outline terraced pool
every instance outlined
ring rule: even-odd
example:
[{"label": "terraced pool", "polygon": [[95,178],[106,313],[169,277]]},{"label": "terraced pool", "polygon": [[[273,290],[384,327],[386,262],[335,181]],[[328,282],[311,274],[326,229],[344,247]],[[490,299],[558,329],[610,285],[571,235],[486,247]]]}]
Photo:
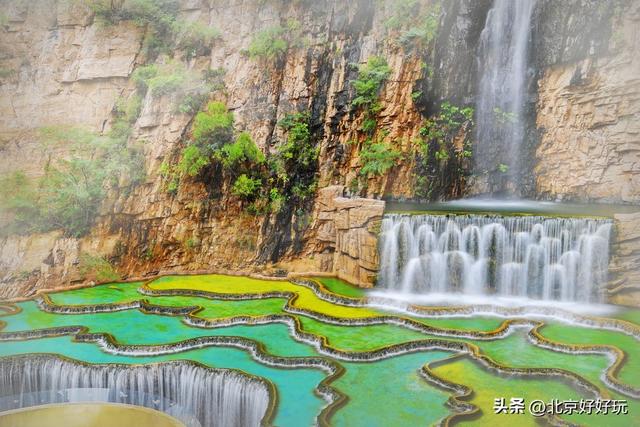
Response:
[{"label": "terraced pool", "polygon": [[[148,282],[117,283],[39,295],[31,300],[1,305],[0,364],[35,355],[80,366],[131,367],[179,362],[199,367],[200,375],[227,369],[269,391],[268,409],[260,415],[263,423],[281,426],[324,425],[347,426],[412,426],[439,423],[489,425],[536,425],[541,419],[550,422],[562,420],[583,425],[640,425],[640,326],[632,320],[638,318],[637,311],[625,310],[606,320],[557,311],[544,317],[523,317],[518,311],[474,314],[464,308],[413,307],[410,315],[372,305],[365,292],[334,279],[322,278],[291,281],[264,280],[237,276],[166,276]],[[542,400],[616,399],[626,401],[626,413],[555,415],[535,417],[527,411],[522,414],[494,413],[495,399],[523,398],[527,402]]]}]

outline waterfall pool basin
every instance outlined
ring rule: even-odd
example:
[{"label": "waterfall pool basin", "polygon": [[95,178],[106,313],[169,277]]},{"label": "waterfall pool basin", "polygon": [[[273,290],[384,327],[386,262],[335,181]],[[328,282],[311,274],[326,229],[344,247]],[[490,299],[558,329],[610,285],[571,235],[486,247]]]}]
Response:
[{"label": "waterfall pool basin", "polygon": [[162,412],[138,406],[108,403],[73,403],[67,404],[44,405],[0,413],[0,427],[40,427],[44,425],[51,427],[110,427],[115,426],[160,427],[186,427],[179,421]]}]

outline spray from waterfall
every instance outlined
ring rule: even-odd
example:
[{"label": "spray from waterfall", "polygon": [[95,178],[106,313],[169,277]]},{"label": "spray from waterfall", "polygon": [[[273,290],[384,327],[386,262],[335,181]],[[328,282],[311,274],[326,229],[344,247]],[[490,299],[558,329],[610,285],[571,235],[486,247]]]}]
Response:
[{"label": "spray from waterfall", "polygon": [[573,302],[600,302],[602,290],[607,278],[611,221],[602,219],[551,218],[533,216],[509,217],[473,215],[446,216],[442,215],[408,215],[390,214],[384,216],[379,240],[380,260],[379,285],[385,289],[407,293],[460,293],[470,295],[493,295]]},{"label": "spray from waterfall", "polygon": [[168,413],[181,421],[188,427],[230,427],[259,426],[269,406],[269,393],[265,383],[229,370],[209,370],[195,365],[178,362],[161,364],[132,366],[120,365],[84,365],[52,357],[29,356],[18,357],[0,361],[0,411],[51,403],[95,401],[122,403],[144,406]]},{"label": "spray from waterfall", "polygon": [[476,117],[478,143],[476,153],[476,174],[490,173],[487,191],[505,190],[502,178],[506,177],[511,192],[517,192],[520,186],[522,147],[524,136],[524,126],[523,115],[526,95],[530,23],[535,0],[495,0],[493,7],[489,12],[481,36],[478,55],[478,67],[480,78]]}]

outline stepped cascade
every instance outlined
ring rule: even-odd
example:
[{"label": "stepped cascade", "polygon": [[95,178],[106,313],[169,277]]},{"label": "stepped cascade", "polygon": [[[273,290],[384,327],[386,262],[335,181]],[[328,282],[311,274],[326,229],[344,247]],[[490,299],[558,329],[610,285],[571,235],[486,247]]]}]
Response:
[{"label": "stepped cascade", "polygon": [[601,302],[601,289],[607,278],[611,221],[602,219],[551,218],[535,216],[513,216],[509,217],[474,215],[460,215],[456,216],[387,214],[383,219],[379,244],[381,264],[378,280],[381,288],[406,293],[460,293],[474,295],[497,295],[532,299],[589,302]]},{"label": "stepped cascade", "polygon": [[480,76],[477,111],[477,124],[478,146],[477,152],[483,157],[477,159],[480,170],[491,170],[497,166],[494,162],[496,158],[508,168],[507,172],[511,183],[517,187],[517,175],[520,171],[519,161],[524,134],[523,112],[526,95],[528,56],[528,49],[531,27],[530,23],[535,0],[512,1],[508,0],[496,0],[493,7],[489,12],[480,39],[478,58],[478,68]]},{"label": "stepped cascade", "polygon": [[190,427],[210,427],[259,426],[269,406],[269,392],[263,383],[230,371],[219,371],[211,372],[193,365],[174,363],[134,366],[130,367],[114,365],[83,365],[55,358],[43,357],[5,359],[0,365],[0,411],[49,403],[57,403],[92,400],[139,405],[159,410],[174,416]]}]

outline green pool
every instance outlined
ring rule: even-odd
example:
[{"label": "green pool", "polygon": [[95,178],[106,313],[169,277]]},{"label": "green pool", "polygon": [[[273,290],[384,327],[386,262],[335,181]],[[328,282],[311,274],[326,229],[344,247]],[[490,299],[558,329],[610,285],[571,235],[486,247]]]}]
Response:
[{"label": "green pool", "polygon": [[[1,318],[0,357],[34,354],[61,356],[74,361],[96,365],[116,364],[137,365],[183,360],[214,368],[232,369],[266,380],[275,389],[273,424],[280,426],[302,426],[316,423],[340,426],[401,426],[430,425],[445,419],[452,423],[484,425],[536,425],[540,420],[531,414],[495,414],[495,398],[522,398],[525,402],[561,400],[612,399],[625,402],[627,414],[554,415],[563,420],[584,425],[640,425],[640,353],[638,311],[628,310],[612,317],[608,329],[562,320],[525,319],[491,314],[459,316],[444,312],[426,317],[404,315],[366,305],[366,292],[333,278],[308,279],[300,282],[261,280],[237,276],[205,275],[163,277],[150,282],[116,283],[49,294],[42,298],[9,304]],[[464,389],[472,391],[465,397],[459,391]],[[539,338],[530,336],[535,327]]]}]

